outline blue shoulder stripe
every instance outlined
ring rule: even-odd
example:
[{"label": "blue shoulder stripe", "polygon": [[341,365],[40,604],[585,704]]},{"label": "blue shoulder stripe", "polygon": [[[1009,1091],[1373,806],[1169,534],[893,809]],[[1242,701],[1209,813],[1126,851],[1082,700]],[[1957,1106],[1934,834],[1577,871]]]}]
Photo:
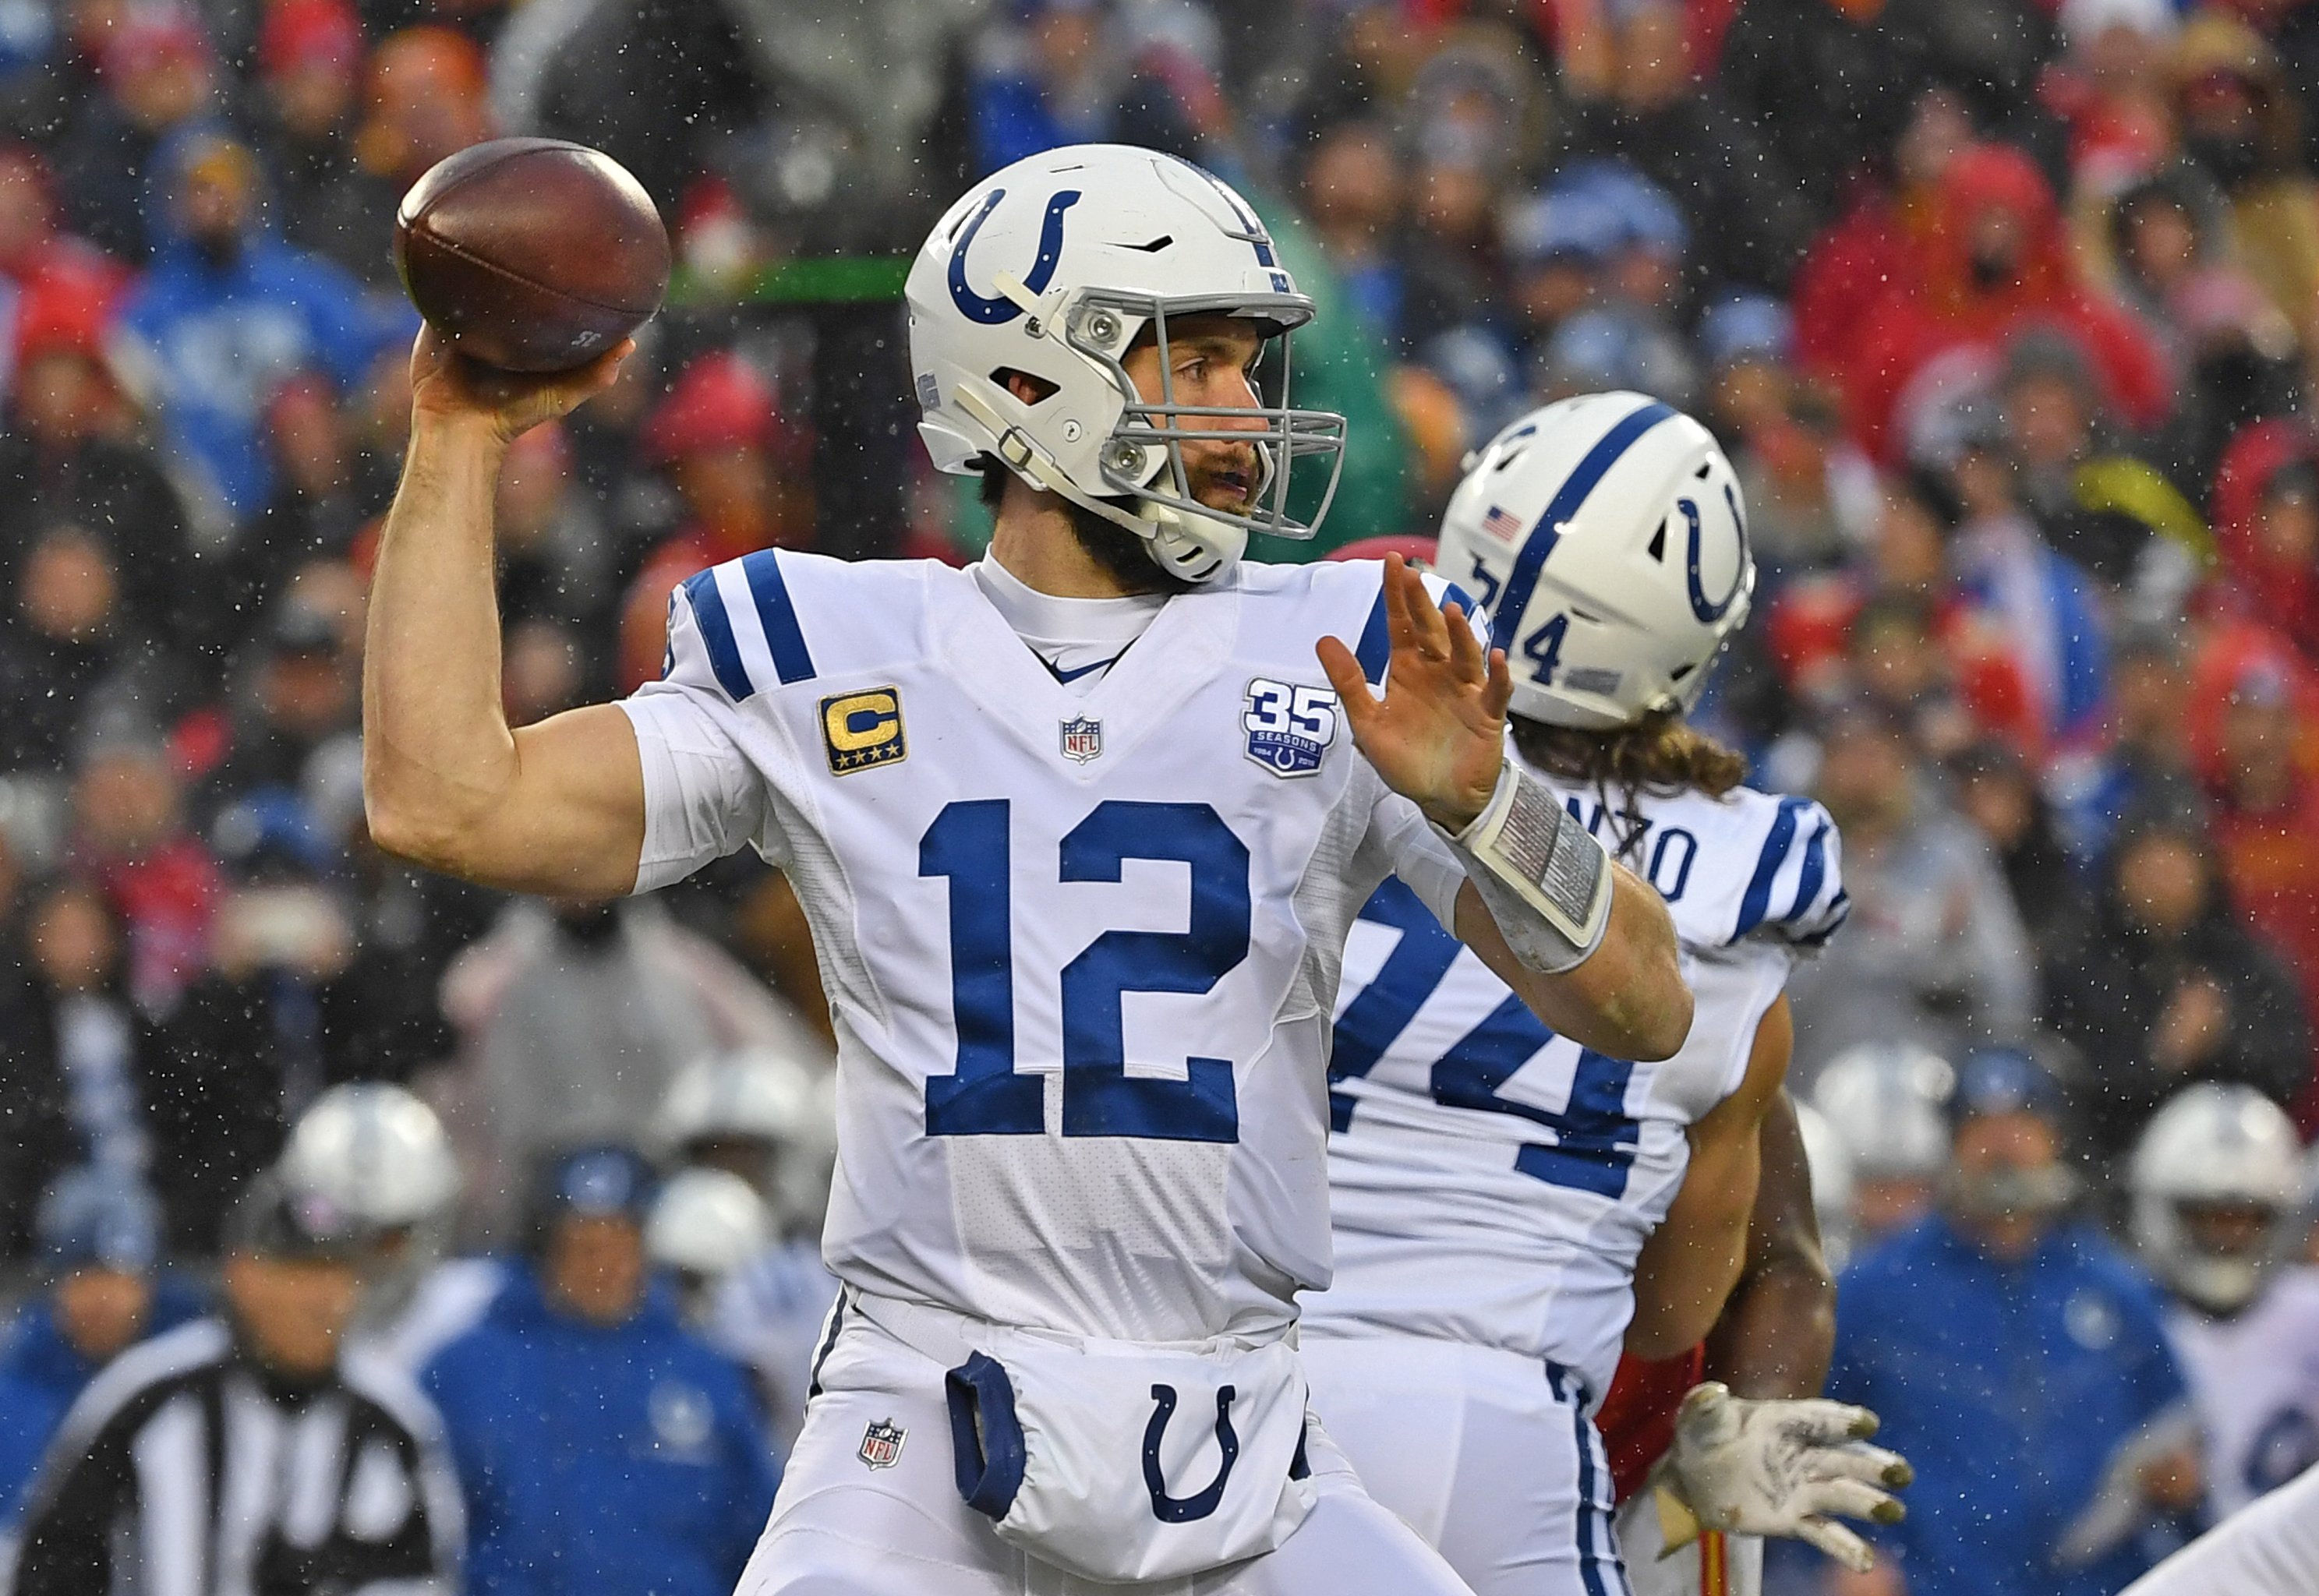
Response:
[{"label": "blue shoulder stripe", "polygon": [[1541,568],[1560,536],[1559,528],[1574,517],[1598,483],[1637,439],[1658,423],[1677,414],[1670,406],[1654,401],[1638,407],[1609,430],[1580,461],[1546,507],[1520,551],[1500,599],[1493,627],[1492,646],[1510,649],[1518,635]]},{"label": "blue shoulder stripe", "polygon": [[1752,879],[1743,897],[1731,942],[1737,942],[1759,926],[1767,914],[1772,886],[1791,847],[1800,816],[1810,800],[1799,797],[1781,798],[1776,817],[1768,834]]},{"label": "blue shoulder stripe", "polygon": [[[1381,588],[1354,652],[1365,677],[1373,686],[1382,683],[1390,657],[1390,636],[1384,593]],[[1470,619],[1478,608],[1469,594],[1455,583],[1448,583],[1441,601],[1444,608],[1454,601]]]},{"label": "blue shoulder stripe", "polygon": [[1800,882],[1792,906],[1784,919],[1793,923],[1805,915],[1812,905],[1823,885],[1826,869],[1826,844],[1833,822],[1822,817],[1809,838],[1800,873]]},{"label": "blue shoulder stripe", "polygon": [[817,673],[774,550],[765,549],[745,555],[743,564],[775,669],[783,685],[813,679]]},{"label": "blue shoulder stripe", "polygon": [[1374,686],[1381,683],[1385,673],[1390,654],[1390,640],[1385,592],[1381,586],[1355,651],[1356,658],[1367,680]]},{"label": "blue shoulder stripe", "polygon": [[697,622],[715,677],[728,697],[736,703],[748,699],[754,690],[741,659],[723,598],[716,583],[713,570],[703,570],[686,579],[681,586]]}]

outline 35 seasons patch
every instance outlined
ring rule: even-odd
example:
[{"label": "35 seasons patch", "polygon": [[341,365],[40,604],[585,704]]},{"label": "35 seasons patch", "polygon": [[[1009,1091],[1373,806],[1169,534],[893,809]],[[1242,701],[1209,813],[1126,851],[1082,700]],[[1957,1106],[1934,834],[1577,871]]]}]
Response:
[{"label": "35 seasons patch", "polygon": [[835,776],[900,762],[907,757],[907,744],[898,688],[888,686],[823,699],[819,704],[828,766]]}]

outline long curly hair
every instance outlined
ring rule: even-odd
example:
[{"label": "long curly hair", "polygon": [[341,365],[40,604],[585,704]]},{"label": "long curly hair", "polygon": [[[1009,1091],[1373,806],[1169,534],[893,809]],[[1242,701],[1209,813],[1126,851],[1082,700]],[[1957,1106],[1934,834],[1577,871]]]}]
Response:
[{"label": "long curly hair", "polygon": [[[1747,773],[1745,758],[1688,723],[1674,710],[1650,713],[1632,725],[1604,733],[1559,726],[1517,716],[1512,720],[1515,745],[1530,765],[1563,781],[1593,786],[1606,810],[1615,815],[1634,810],[1636,798],[1646,793],[1665,797],[1692,790],[1719,798],[1743,783]],[[1644,829],[1638,819],[1630,819],[1611,852],[1621,857],[1639,840]]]}]

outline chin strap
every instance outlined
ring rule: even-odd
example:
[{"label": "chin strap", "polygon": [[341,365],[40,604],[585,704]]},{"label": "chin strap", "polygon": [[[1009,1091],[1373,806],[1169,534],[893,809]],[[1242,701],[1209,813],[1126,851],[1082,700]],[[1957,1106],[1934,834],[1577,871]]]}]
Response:
[{"label": "chin strap", "polygon": [[[956,403],[994,437],[1001,462],[1026,480],[1123,528],[1143,542],[1158,565],[1196,584],[1211,581],[1230,569],[1245,540],[1224,523],[1189,515],[1148,500],[1139,501],[1146,515],[1140,517],[1113,501],[1086,493],[1071,480],[1053,457],[1022,428],[1005,420],[987,398],[963,383],[953,391]],[[1210,529],[1204,543],[1197,521],[1206,521]],[[1229,556],[1214,546],[1218,543],[1232,551]],[[1008,282],[1002,277],[997,285],[1005,292]]]}]

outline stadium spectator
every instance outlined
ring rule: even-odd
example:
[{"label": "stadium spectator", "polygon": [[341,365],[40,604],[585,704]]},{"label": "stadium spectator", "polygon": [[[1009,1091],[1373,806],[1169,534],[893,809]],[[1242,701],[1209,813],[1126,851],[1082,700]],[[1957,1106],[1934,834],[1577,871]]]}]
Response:
[{"label": "stadium spectator", "polygon": [[36,1228],[43,1288],[17,1312],[0,1340],[0,1566],[4,1566],[40,1458],[74,1401],[101,1368],[134,1342],[171,1330],[201,1312],[201,1302],[191,1284],[173,1272],[157,1270],[160,1241],[158,1206],[131,1174],[92,1167],[70,1171],[53,1184],[43,1198]]},{"label": "stadium spectator", "polygon": [[2278,1103],[2295,1102],[2312,1078],[2312,1032],[2300,995],[2277,957],[2230,913],[2210,841],[2199,816],[2175,809],[2129,816],[2112,854],[2091,933],[2056,953],[2046,1019],[2084,1055],[2087,1073],[2076,1103],[2091,1143],[2107,1156],[2125,1150],[2161,1101],[2191,1081],[2217,1080],[2251,1085]]},{"label": "stadium spectator", "polygon": [[2247,427],[2233,438],[2221,458],[2212,491],[2222,569],[2233,586],[2230,596],[2250,617],[2278,632],[2308,659],[2319,660],[2319,446],[2301,419],[2275,419]]},{"label": "stadium spectator", "polygon": [[[390,194],[399,195],[437,162],[459,149],[495,135],[488,102],[485,59],[474,41],[451,27],[433,23],[403,28],[381,41],[370,59],[365,117],[355,134],[355,149],[361,166]],[[368,229],[382,254],[387,247],[383,212],[372,212]]]},{"label": "stadium spectator", "polygon": [[2129,427],[2148,428],[2162,423],[2173,407],[2169,374],[2154,344],[2133,315],[2088,285],[2071,256],[2053,192],[2033,160],[2012,146],[1983,143],[1959,153],[1943,167],[1933,195],[1934,212],[1900,275],[1870,303],[1850,342],[1854,353],[1842,365],[1852,424],[1864,446],[1886,458],[1902,453],[1917,411],[1935,401],[1959,361],[1993,361],[1997,347],[2024,326],[2052,325],[2080,343],[2106,399]]},{"label": "stadium spectator", "polygon": [[2212,552],[2205,526],[2194,508],[2159,470],[2116,437],[2080,350],[2070,338],[2032,328],[2008,345],[2000,393],[2006,426],[2017,456],[2023,504],[2053,548],[2113,591],[2137,614],[2160,618],[2178,614]]},{"label": "stadium spectator", "polygon": [[473,1537],[467,1589],[487,1596],[725,1596],[761,1532],[780,1475],[741,1368],[682,1328],[666,1292],[649,1279],[642,1231],[656,1183],[641,1156],[620,1145],[595,1145],[546,1160],[531,1201],[531,1267],[509,1283],[474,1329],[446,1347],[423,1373],[423,1384],[447,1417]]},{"label": "stadium spectator", "polygon": [[1306,157],[1302,174],[1305,213],[1314,237],[1346,293],[1349,310],[1368,320],[1377,334],[1406,353],[1401,333],[1408,282],[1399,254],[1404,240],[1399,226],[1404,176],[1389,129],[1374,122],[1349,119],[1322,131]]},{"label": "stadium spectator", "polygon": [[72,790],[72,849],[77,863],[104,891],[123,927],[128,995],[147,1014],[165,1016],[207,963],[209,934],[221,883],[215,857],[188,825],[185,807],[185,782],[168,750],[145,726],[131,724],[98,728],[86,737]]},{"label": "stadium spectator", "polygon": [[429,1087],[460,1150],[471,1194],[467,1227],[479,1239],[504,1239],[512,1232],[525,1169],[555,1148],[633,1133],[647,1121],[678,1071],[696,1058],[753,1042],[815,1050],[809,1028],[714,942],[674,922],[660,906],[631,903],[555,905],[520,901],[510,906],[490,933],[459,955],[443,978],[441,1006],[459,1032],[459,1056]]},{"label": "stadium spectator", "polygon": [[0,637],[0,771],[52,772],[69,762],[82,722],[109,705],[124,710],[162,698],[162,685],[139,644],[151,635],[135,624],[122,597],[122,578],[108,544],[75,523],[59,521],[35,537],[14,569],[13,624]]},{"label": "stadium spectator", "polygon": [[1694,68],[1695,47],[1683,6],[1670,0],[1647,0],[1609,10],[1610,49],[1588,53],[1566,52],[1564,83],[1575,103],[1572,153],[1625,157],[1669,194],[1684,196],[1701,243],[1692,268],[1699,283],[1781,289],[1810,240],[1815,219],[1810,200],[1756,126],[1734,111],[1720,86]]},{"label": "stadium spectator", "polygon": [[2082,568],[2050,546],[2028,516],[2018,492],[2017,463],[2006,438],[1978,429],[1966,438],[1949,473],[1963,516],[1949,546],[1950,571],[1962,588],[2010,641],[2024,671],[2040,750],[2088,739],[2098,734],[2107,689],[2107,640],[2096,588]]},{"label": "stadium spectator", "polygon": [[[0,468],[23,490],[0,507],[0,566],[13,571],[41,531],[66,521],[98,539],[118,578],[133,641],[168,654],[178,666],[203,664],[193,656],[217,627],[193,560],[193,518],[161,464],[131,431],[126,405],[100,349],[110,302],[98,295],[78,292],[25,302],[20,320],[9,427],[0,436]],[[201,685],[216,680],[210,669],[194,678]]]},{"label": "stadium spectator", "polygon": [[1950,1057],[1972,1042],[2020,1038],[2033,1017],[2035,972],[2021,922],[1989,844],[1939,795],[1900,727],[1873,709],[1856,708],[1838,717],[1827,736],[1818,794],[1845,838],[1845,869],[1854,907],[1844,936],[1791,977],[1790,992],[1798,1027],[1792,1079],[1806,1092],[1827,1059],[1861,1041],[1911,1041]]},{"label": "stadium spectator", "polygon": [[302,373],[281,383],[265,402],[264,425],[267,452],[275,472],[273,489],[265,505],[245,522],[224,564],[216,606],[236,634],[245,635],[255,620],[269,614],[274,601],[296,569],[308,561],[345,557],[372,518],[372,509],[358,477],[359,463],[351,419],[327,379]]},{"label": "stadium spectator", "polygon": [[2308,328],[2319,284],[2319,190],[2300,149],[2300,116],[2274,50],[2227,9],[2209,8],[2188,20],[2177,42],[2171,62],[2182,152],[2188,160],[2227,195],[2245,266],[2283,314],[2298,329]]},{"label": "stadium spectator", "polygon": [[[237,1205],[220,1312],[146,1343],[91,1384],[68,1415],[36,1481],[14,1572],[14,1596],[78,1596],[167,1571],[197,1579],[217,1567],[248,1569],[251,1584],[284,1596],[322,1596],[401,1582],[422,1589],[457,1579],[461,1548],[461,1510],[437,1415],[414,1388],[390,1371],[340,1357],[339,1340],[358,1298],[359,1278],[350,1259],[361,1235],[325,1204],[293,1202],[271,1175],[252,1183]],[[231,1513],[202,1510],[221,1501],[237,1504]]]},{"label": "stadium spectator", "polygon": [[23,973],[0,1000],[0,1123],[8,1132],[8,1154],[0,1169],[0,1258],[22,1258],[30,1243],[36,1204],[50,1179],[82,1162],[136,1178],[149,1167],[153,1150],[151,1078],[159,1063],[160,1036],[129,997],[121,928],[102,894],[86,885],[66,879],[32,895],[25,918]]},{"label": "stadium spectator", "polygon": [[2195,1503],[2198,1489],[2182,1380],[2163,1334],[2158,1294],[2146,1277],[2089,1225],[2068,1214],[2076,1183],[2062,1155],[2065,1138],[2059,1088],[2026,1054],[2001,1050],[1971,1056],[1957,1069],[1951,1171],[1936,1213],[1857,1257],[1838,1283],[1837,1341],[1828,1394],[1871,1407],[1884,1419],[1879,1439],[1904,1452],[1917,1471],[1903,1523],[1869,1533],[1896,1555],[1908,1596],[2095,1596],[2117,1590],[2165,1548],[2144,1541],[2152,1519]]},{"label": "stadium spectator", "polygon": [[303,371],[319,372],[345,392],[358,389],[374,362],[398,347],[412,324],[409,314],[371,296],[337,266],[283,241],[266,215],[261,171],[248,147],[223,135],[199,134],[176,146],[159,181],[167,227],[157,242],[153,267],[122,315],[131,350],[179,463],[237,518],[264,505],[275,475],[262,430],[264,406],[280,380]]},{"label": "stadium spectator", "polygon": [[766,547],[797,546],[809,537],[811,507],[791,466],[796,463],[795,437],[772,384],[742,356],[720,350],[690,365],[646,422],[640,440],[648,458],[664,466],[681,504],[684,519],[674,533],[649,554],[622,604],[620,681],[624,690],[658,676],[663,661],[668,597],[678,582],[705,567]]},{"label": "stadium spectator", "polygon": [[327,257],[375,287],[387,285],[393,275],[383,218],[391,213],[399,193],[360,164],[353,140],[366,53],[360,17],[347,0],[278,0],[266,8],[256,44],[254,143],[281,202],[284,236],[291,244]]},{"label": "stadium spectator", "polygon": [[2093,905],[2080,872],[2063,847],[2051,806],[2038,786],[2033,770],[2016,750],[1986,741],[1963,750],[1952,762],[1959,810],[1980,830],[1995,853],[2032,948],[2042,959],[2055,950],[2078,946],[2092,919]]},{"label": "stadium spectator", "polygon": [[2128,810],[2163,804],[2191,787],[2193,764],[2188,731],[2192,688],[2174,627],[2147,623],[2125,629],[2116,641],[2113,660],[2108,746],[2064,751],[2048,768],[2046,789],[2054,800],[2062,840],[2081,870],[2106,856],[2116,825]]},{"label": "stadium spectator", "polygon": [[95,81],[62,96],[59,128],[49,149],[71,229],[124,262],[141,266],[158,248],[166,224],[155,209],[157,179],[172,147],[191,131],[216,127],[216,56],[196,12],[170,3],[146,8],[77,7],[104,31],[95,59]]}]

